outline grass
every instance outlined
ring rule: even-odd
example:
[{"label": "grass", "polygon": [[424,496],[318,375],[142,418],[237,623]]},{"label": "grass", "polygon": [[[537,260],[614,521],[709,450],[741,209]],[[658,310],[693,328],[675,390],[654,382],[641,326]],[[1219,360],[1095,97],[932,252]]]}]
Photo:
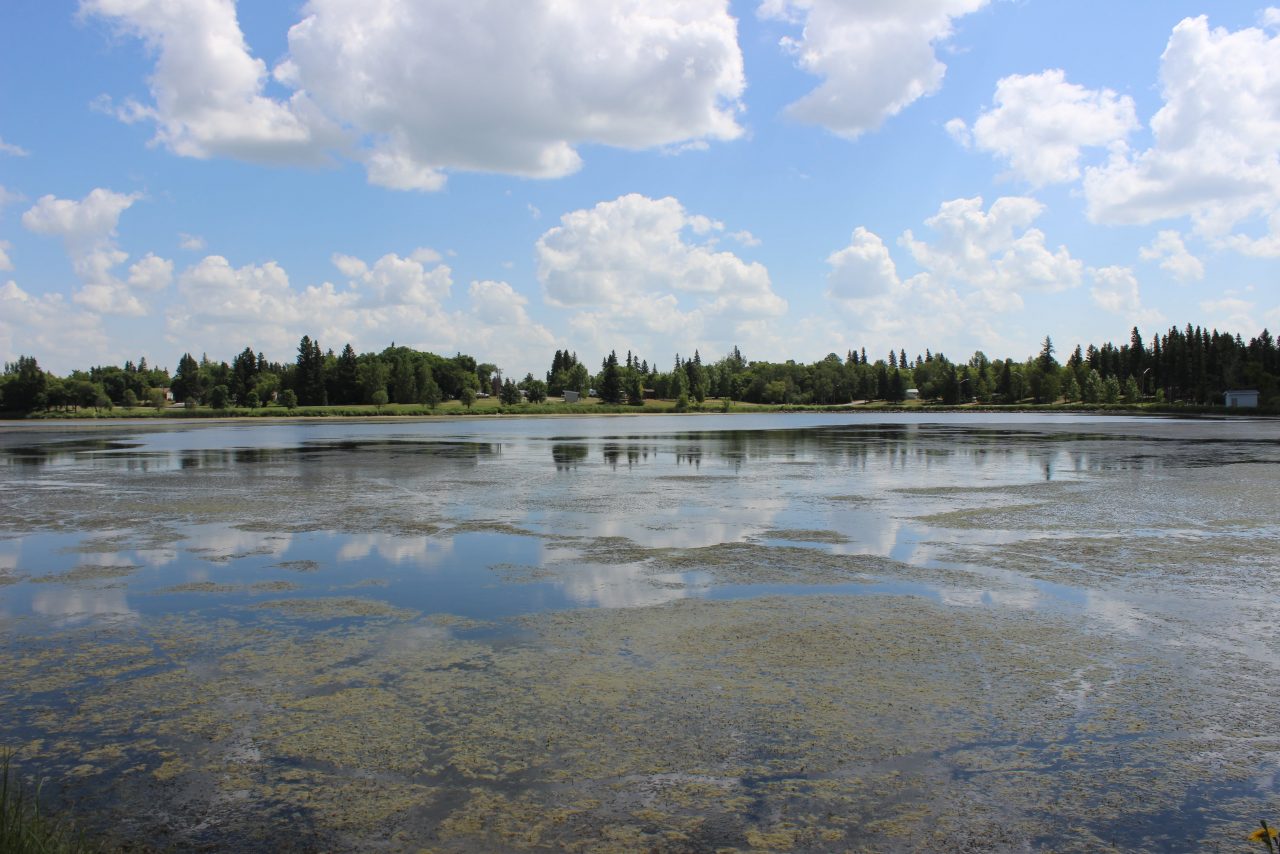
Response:
[{"label": "grass", "polygon": [[[289,408],[273,405],[254,408],[234,407],[219,409],[203,406],[192,408],[173,407],[160,410],[145,407],[30,413],[26,415],[11,413],[6,417],[45,420],[78,419],[201,418],[235,418],[426,417],[493,416],[527,415],[672,414],[680,412],[674,401],[646,399],[643,406],[607,405],[592,397],[571,405],[557,401],[504,405],[496,398],[481,398],[469,409],[456,400],[444,402],[434,409],[426,405],[390,404],[380,407],[372,405],[307,406]],[[1280,415],[1280,409],[1271,407],[1243,410],[1175,403],[1091,404],[1080,402],[1045,404],[966,404],[951,406],[919,400],[896,403],[877,401],[852,405],[782,404],[757,404],[709,398],[702,404],[691,403],[685,413],[757,412],[1067,412],[1135,414],[1195,415],[1199,414],[1265,416]]]},{"label": "grass", "polygon": [[99,850],[86,844],[80,835],[66,821],[41,811],[39,803],[40,786],[33,792],[27,789],[17,777],[11,766],[11,753],[0,754],[0,852],[7,854],[79,854]]}]

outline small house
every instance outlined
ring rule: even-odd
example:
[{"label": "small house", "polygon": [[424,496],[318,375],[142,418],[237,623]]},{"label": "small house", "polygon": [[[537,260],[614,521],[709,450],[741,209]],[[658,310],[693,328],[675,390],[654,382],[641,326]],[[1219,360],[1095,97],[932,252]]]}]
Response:
[{"label": "small house", "polygon": [[579,392],[571,390],[564,390],[564,403],[577,403],[580,397]]},{"label": "small house", "polygon": [[1229,408],[1257,408],[1259,404],[1259,392],[1255,389],[1245,389],[1241,390],[1228,390],[1224,393],[1225,401],[1225,406]]},{"label": "small house", "polygon": [[919,390],[915,388],[909,388],[905,390],[905,400],[919,400]]}]

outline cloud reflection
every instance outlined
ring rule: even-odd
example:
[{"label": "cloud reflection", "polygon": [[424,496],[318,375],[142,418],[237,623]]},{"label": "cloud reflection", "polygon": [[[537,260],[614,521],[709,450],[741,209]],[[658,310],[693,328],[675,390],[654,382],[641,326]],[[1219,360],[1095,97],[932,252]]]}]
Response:
[{"label": "cloud reflection", "polygon": [[183,542],[187,551],[199,553],[212,560],[225,560],[235,557],[250,555],[282,556],[289,547],[294,537],[290,534],[250,531],[227,526],[204,526]]},{"label": "cloud reflection", "polygon": [[435,567],[444,561],[454,550],[453,538],[405,537],[387,534],[365,534],[350,536],[337,552],[337,560],[344,562],[364,559],[375,553],[384,560],[396,564],[410,563],[423,567]]},{"label": "cloud reflection", "polygon": [[634,566],[615,566],[583,565],[563,573],[556,581],[572,601],[580,605],[607,608],[631,608],[655,606],[695,595],[706,586],[691,587],[694,577],[676,573],[653,574]]},{"label": "cloud reflection", "polygon": [[66,625],[84,622],[97,618],[113,621],[135,622],[138,618],[138,612],[129,606],[125,589],[121,587],[79,588],[47,589],[36,593],[32,600],[32,608],[35,613],[53,618],[56,625]]}]

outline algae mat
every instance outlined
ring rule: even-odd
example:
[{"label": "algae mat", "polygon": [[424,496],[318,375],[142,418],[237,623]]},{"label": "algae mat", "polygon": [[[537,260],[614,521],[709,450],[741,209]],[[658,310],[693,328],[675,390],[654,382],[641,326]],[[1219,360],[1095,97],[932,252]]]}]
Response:
[{"label": "algae mat", "polygon": [[1280,426],[1263,423],[1078,422],[836,421],[797,417],[367,425],[226,425],[150,432],[124,425],[90,436],[0,435],[0,747],[13,747],[22,776],[47,779],[45,799],[131,850],[340,851],[1239,851],[1258,817],[1279,818],[1280,721],[1269,691],[1279,675]]},{"label": "algae mat", "polygon": [[[326,608],[280,607],[278,617],[247,629],[236,620],[163,619],[147,630],[75,631],[53,635],[0,664],[0,703],[41,730],[19,755],[76,784],[83,809],[101,810],[121,836],[185,848],[331,850],[815,851],[1022,850],[1098,851],[1114,843],[1127,850],[1235,850],[1238,810],[1258,807],[1246,794],[1258,743],[1270,741],[1280,719],[1241,681],[1040,615],[952,609],[913,597],[795,596],[720,602],[693,599],[650,608],[559,612],[492,625],[369,608],[346,596]],[[1199,820],[1180,824],[1177,811],[1190,810]],[[94,800],[92,781],[111,783]]]}]

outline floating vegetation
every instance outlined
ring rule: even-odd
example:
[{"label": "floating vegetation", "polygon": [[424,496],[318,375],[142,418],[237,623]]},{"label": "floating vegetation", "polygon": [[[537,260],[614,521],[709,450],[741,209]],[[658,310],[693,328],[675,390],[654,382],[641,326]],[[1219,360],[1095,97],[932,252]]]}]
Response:
[{"label": "floating vegetation", "polygon": [[319,562],[312,560],[290,560],[274,564],[274,566],[288,571],[304,573],[316,572],[320,567]]},{"label": "floating vegetation", "polygon": [[220,584],[208,581],[188,582],[159,589],[153,592],[160,594],[195,593],[220,594],[234,593],[240,589],[237,585]]},{"label": "floating vegetation", "polygon": [[1179,442],[1160,449],[1120,435],[1101,442],[1028,431],[1035,441],[925,426],[864,436],[855,429],[645,437],[644,465],[612,465],[606,440],[566,438],[557,458],[545,439],[511,438],[484,455],[458,443],[305,443],[288,451],[222,450],[254,433],[195,437],[220,449],[181,457],[181,470],[113,470],[118,451],[69,489],[52,468],[26,471],[23,490],[0,490],[0,512],[19,535],[0,532],[0,583],[40,560],[129,563],[79,585],[8,583],[0,594],[0,618],[14,643],[0,662],[0,733],[24,766],[52,779],[90,829],[117,829],[146,850],[743,851],[1226,850],[1248,844],[1241,818],[1275,811],[1280,711],[1256,699],[1280,667],[1274,620],[1280,529],[1271,446],[1252,448],[1261,463]]},{"label": "floating vegetation", "polygon": [[249,588],[253,593],[286,592],[301,589],[300,585],[294,582],[288,581],[277,580],[273,581],[266,581],[253,583]]},{"label": "floating vegetation", "polygon": [[770,529],[758,534],[760,539],[787,540],[791,541],[821,543],[844,544],[851,541],[849,537],[836,531],[826,530]]},{"label": "floating vegetation", "polygon": [[[624,852],[638,845],[769,850],[906,850],[941,826],[974,849],[1055,835],[1055,850],[1090,852],[1106,845],[1120,826],[1141,829],[1130,850],[1156,849],[1178,829],[1165,827],[1160,805],[1195,798],[1200,810],[1215,806],[1213,791],[1192,794],[1208,772],[1226,788],[1249,779],[1254,740],[1279,723],[1271,713],[1223,720],[1219,707],[1233,680],[1181,669],[1139,643],[1080,633],[1068,621],[1043,615],[957,610],[915,598],[818,596],[723,602],[688,600],[637,610],[584,610],[527,616],[508,628],[519,641],[461,639],[456,633],[487,625],[443,615],[385,623],[357,620],[314,631],[289,622],[246,623],[189,617],[153,625],[147,647],[121,629],[106,643],[84,631],[53,639],[0,669],[7,685],[44,682],[44,693],[110,677],[116,687],[62,714],[32,693],[17,708],[48,732],[39,752],[46,767],[69,776],[90,759],[91,779],[117,779],[118,811],[158,797],[174,806],[145,833],[180,847],[216,827],[221,838],[276,838],[294,811],[307,815],[306,835],[321,849],[355,849],[380,839],[452,850],[547,848]],[[362,600],[284,600],[267,613],[329,617],[370,612]],[[102,733],[131,733],[125,749],[90,752]],[[1195,725],[1217,709],[1223,730],[1207,733]],[[1140,786],[1151,794],[1140,801],[1116,796]],[[1072,816],[1072,833],[1058,835],[1062,815]]]},{"label": "floating vegetation", "polygon": [[141,567],[129,564],[124,565],[110,564],[83,564],[65,572],[33,577],[27,580],[33,583],[57,583],[72,584],[84,582],[122,578],[131,575]]},{"label": "floating vegetation", "polygon": [[417,614],[412,610],[394,607],[383,601],[348,597],[322,597],[316,598],[277,600],[266,601],[252,607],[259,609],[272,609],[296,616],[320,619],[337,619],[355,617],[384,617],[398,619],[409,619]]}]

